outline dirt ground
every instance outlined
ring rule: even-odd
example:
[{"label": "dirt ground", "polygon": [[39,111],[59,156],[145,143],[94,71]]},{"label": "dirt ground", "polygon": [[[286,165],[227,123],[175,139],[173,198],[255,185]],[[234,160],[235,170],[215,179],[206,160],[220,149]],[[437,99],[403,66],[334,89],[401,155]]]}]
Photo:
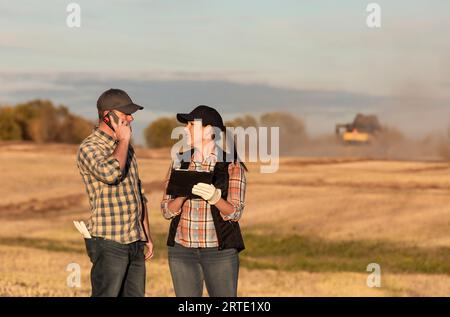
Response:
[{"label": "dirt ground", "polygon": [[[297,236],[308,237],[329,243],[372,241],[418,248],[423,251],[450,248],[450,164],[441,162],[388,161],[359,158],[318,158],[286,157],[281,159],[279,172],[272,174],[260,174],[258,165],[249,163],[248,186],[245,211],[241,223],[244,234],[272,237]],[[84,249],[84,242],[72,224],[72,220],[86,220],[89,216],[88,201],[75,162],[76,145],[38,145],[26,143],[0,144],[0,224],[0,296],[88,296],[90,292],[89,277],[90,264]],[[364,265],[354,270],[317,270],[299,265],[285,270],[242,264],[239,283],[239,296],[450,296],[450,276],[444,264],[442,271],[429,269],[382,271],[389,263],[380,263],[382,269],[381,288],[369,288],[366,283],[369,272]],[[174,296],[163,241],[169,224],[160,214],[159,205],[162,194],[162,184],[169,165],[168,150],[153,151],[137,149],[140,175],[149,198],[150,222],[157,246],[155,258],[147,263],[147,296]],[[66,282],[69,272],[65,270],[71,262],[81,266],[81,288],[69,288]]]}]

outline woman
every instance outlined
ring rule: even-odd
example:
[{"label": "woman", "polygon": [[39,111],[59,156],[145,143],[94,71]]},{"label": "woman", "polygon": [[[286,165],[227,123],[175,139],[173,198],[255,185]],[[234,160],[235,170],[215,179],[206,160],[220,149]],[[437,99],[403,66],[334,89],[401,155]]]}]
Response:
[{"label": "woman", "polygon": [[[167,219],[172,219],[167,240],[169,265],[176,296],[187,297],[202,297],[204,281],[209,295],[213,297],[237,297],[237,290],[239,266],[239,258],[238,253],[244,249],[244,245],[238,222],[243,212],[246,186],[245,173],[246,169],[245,164],[238,162],[235,149],[233,162],[225,162],[226,156],[216,144],[218,136],[214,132],[216,127],[225,132],[222,117],[215,109],[205,106],[199,106],[188,114],[177,114],[177,120],[186,125],[185,130],[188,137],[188,143],[192,149],[178,167],[173,161],[166,178],[166,187],[161,205],[162,214]],[[176,197],[166,193],[172,169],[180,167],[189,170],[213,172],[213,184],[199,183],[192,187],[192,197]],[[201,125],[194,123],[201,119]]]}]

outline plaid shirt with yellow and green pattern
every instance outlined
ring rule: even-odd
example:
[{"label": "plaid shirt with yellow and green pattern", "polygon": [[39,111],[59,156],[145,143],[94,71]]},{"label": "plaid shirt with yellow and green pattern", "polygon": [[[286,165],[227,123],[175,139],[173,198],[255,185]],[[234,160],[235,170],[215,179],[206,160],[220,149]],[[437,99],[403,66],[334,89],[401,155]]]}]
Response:
[{"label": "plaid shirt with yellow and green pattern", "polygon": [[147,240],[143,224],[144,214],[144,208],[143,204],[147,202],[139,177],[135,153],[133,147],[129,146],[127,162],[123,172],[121,171],[118,160],[113,156],[113,152],[117,145],[116,140],[96,127],[93,132],[80,145],[77,156],[77,165],[85,185],[88,194],[91,211],[91,216],[87,224],[87,228],[92,236],[101,237],[124,244],[140,240],[145,241]]}]

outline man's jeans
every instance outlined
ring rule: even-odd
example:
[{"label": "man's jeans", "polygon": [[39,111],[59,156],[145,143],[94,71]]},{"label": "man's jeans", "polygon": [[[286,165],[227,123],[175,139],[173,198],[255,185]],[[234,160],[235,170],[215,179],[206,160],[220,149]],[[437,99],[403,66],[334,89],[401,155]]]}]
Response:
[{"label": "man's jeans", "polygon": [[188,248],[176,243],[174,247],[168,247],[168,251],[169,265],[176,295],[182,297],[198,297],[202,296],[203,290],[203,283],[204,281],[210,297],[237,297],[237,292],[239,265],[239,256],[236,249],[230,249],[218,250],[218,248]]},{"label": "man's jeans", "polygon": [[143,297],[145,292],[145,283],[146,275],[144,251],[145,242],[139,241],[128,244],[121,244],[114,241],[96,237],[90,239],[85,239],[87,252],[92,263],[91,275],[92,297],[99,297],[101,296],[112,297],[122,296],[127,297]]}]

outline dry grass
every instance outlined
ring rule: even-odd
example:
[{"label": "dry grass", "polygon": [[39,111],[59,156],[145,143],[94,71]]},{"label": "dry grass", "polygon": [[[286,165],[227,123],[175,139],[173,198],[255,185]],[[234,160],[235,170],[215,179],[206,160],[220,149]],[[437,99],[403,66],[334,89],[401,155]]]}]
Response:
[{"label": "dry grass", "polygon": [[[450,248],[448,231],[450,218],[450,179],[448,175],[450,167],[447,163],[433,162],[380,161],[355,159],[297,158],[283,158],[277,174],[259,174],[257,165],[250,164],[247,204],[242,222],[244,233],[255,235],[309,237],[330,243],[353,241],[381,241],[407,247],[417,247],[424,251],[439,247]],[[87,296],[89,292],[89,263],[82,240],[70,223],[74,219],[86,219],[89,215],[87,199],[75,163],[76,147],[52,145],[45,147],[19,143],[0,145],[0,170],[2,177],[0,184],[0,215],[2,226],[0,232],[0,296]],[[241,273],[239,295],[247,296],[448,296],[450,292],[450,278],[448,274],[383,272],[381,289],[367,288],[365,267],[352,271],[319,271],[300,269],[288,270],[256,269],[244,264]],[[158,244],[158,256],[148,264],[147,296],[173,296],[163,239],[169,223],[160,216],[159,204],[162,194],[161,185],[169,164],[164,151],[155,152],[139,150],[140,175],[150,199],[151,225]],[[66,287],[66,266],[72,262],[79,263],[82,269],[82,286],[79,290]]]},{"label": "dry grass", "polygon": [[[382,284],[380,288],[368,288],[366,284],[367,274],[363,273],[341,272],[329,272],[313,273],[301,271],[297,272],[290,272],[270,270],[251,270],[242,268],[240,274],[239,296],[246,296],[447,296],[450,290],[448,275],[410,274],[394,274],[388,273],[382,275]],[[90,292],[89,276],[90,264],[85,254],[69,252],[48,252],[25,247],[9,247],[1,246],[0,295],[5,296],[89,296]],[[174,296],[166,259],[158,259],[147,263],[147,287],[146,296]],[[81,288],[67,288],[66,281],[68,274],[65,269],[69,263],[78,263],[81,267]]]}]

